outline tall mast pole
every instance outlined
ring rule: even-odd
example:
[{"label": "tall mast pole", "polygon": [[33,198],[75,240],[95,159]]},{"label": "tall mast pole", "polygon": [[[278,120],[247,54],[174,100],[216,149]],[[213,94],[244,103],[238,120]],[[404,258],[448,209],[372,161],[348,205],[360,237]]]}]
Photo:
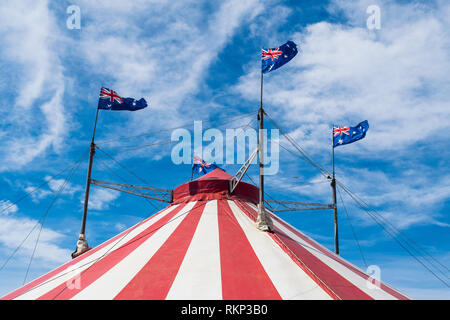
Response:
[{"label": "tall mast pole", "polygon": [[266,213],[264,201],[264,137],[263,133],[264,125],[263,117],[264,113],[263,104],[263,73],[261,69],[260,88],[260,107],[258,111],[259,132],[258,141],[259,165],[259,182],[260,186],[259,191],[259,196],[258,215],[256,223],[257,228],[263,231],[270,231],[272,228],[272,222],[270,216]]},{"label": "tall mast pole", "polygon": [[259,130],[259,181],[260,185],[259,194],[259,198],[260,210],[262,211],[264,207],[264,147],[263,134],[264,122],[263,117],[264,113],[263,108],[263,74],[261,71],[260,90],[261,88],[260,95],[260,107],[258,112]]},{"label": "tall mast pole", "polygon": [[76,245],[76,250],[72,254],[72,258],[76,258],[78,256],[91,249],[87,243],[85,234],[87,213],[88,207],[89,196],[91,181],[91,176],[94,154],[95,156],[95,143],[94,143],[97,121],[98,119],[99,109],[97,108],[94,126],[92,138],[90,146],[90,153],[88,167],[87,178],[86,183],[84,203],[83,210],[83,214],[79,238]]},{"label": "tall mast pole", "polygon": [[333,200],[334,222],[334,230],[335,236],[334,234],[335,246],[335,252],[338,256],[339,254],[339,245],[338,230],[338,226],[337,205],[336,190],[335,169],[334,148],[334,125],[332,125],[332,131],[331,129],[332,137],[332,179],[331,184],[333,195]]}]

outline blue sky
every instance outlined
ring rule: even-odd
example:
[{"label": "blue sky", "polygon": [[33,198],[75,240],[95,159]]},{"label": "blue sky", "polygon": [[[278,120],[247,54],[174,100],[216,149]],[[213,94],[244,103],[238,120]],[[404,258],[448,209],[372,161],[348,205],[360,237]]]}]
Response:
[{"label": "blue sky", "polygon": [[[48,214],[28,277],[29,281],[68,260],[78,237],[87,164],[87,151],[91,137],[99,90],[102,85],[115,90],[125,97],[146,98],[150,107],[137,112],[100,112],[96,141],[99,146],[153,186],[172,189],[190,178],[190,165],[173,165],[170,155],[173,142],[126,152],[125,147],[170,141],[171,130],[162,130],[182,126],[192,131],[194,120],[213,120],[209,125],[221,129],[247,125],[256,127],[256,114],[222,125],[224,117],[249,113],[259,107],[260,46],[275,47],[289,40],[296,42],[302,51],[290,63],[265,77],[264,108],[312,157],[329,170],[331,165],[330,124],[355,125],[366,118],[372,127],[363,141],[336,149],[336,176],[392,223],[447,266],[450,261],[450,210],[449,140],[450,60],[449,23],[450,5],[445,1],[274,1],[143,1],[26,1],[2,2],[0,65],[1,121],[0,132],[0,206],[5,208],[46,180],[49,184],[0,214],[0,260],[2,264],[41,217],[67,174],[52,180],[52,176],[85,155],[66,188]],[[344,202],[368,264],[381,267],[381,279],[414,298],[450,298],[450,291],[405,252],[343,193]],[[92,187],[87,233],[89,245],[94,246],[155,212],[154,206],[142,199]],[[314,168],[280,148],[280,172],[266,179],[266,190],[274,199],[331,202],[330,186]],[[283,213],[283,218],[331,249],[333,245],[333,219],[329,212]],[[37,235],[35,231],[0,274],[0,296],[22,284]],[[143,184],[101,152],[97,152],[93,173],[95,179]],[[365,268],[342,206],[340,212],[341,255],[364,270]],[[81,9],[81,30],[68,30],[66,7],[75,4]],[[381,30],[368,30],[366,8],[374,4],[381,8]],[[226,172],[235,173],[239,165],[225,165]],[[256,182],[257,172],[255,166],[248,172]]]}]

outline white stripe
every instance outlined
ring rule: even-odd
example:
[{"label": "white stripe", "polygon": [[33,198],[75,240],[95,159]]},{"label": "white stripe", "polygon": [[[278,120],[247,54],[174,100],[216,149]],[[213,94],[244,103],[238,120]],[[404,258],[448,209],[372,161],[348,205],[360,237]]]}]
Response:
[{"label": "white stripe", "polygon": [[[308,240],[324,250],[325,251],[330,253],[330,254],[335,256],[338,261],[345,260],[340,256],[336,256],[335,254],[335,253],[329,250],[319,243],[313,239],[309,237],[302,232],[297,229],[290,224],[283,220],[284,223],[293,229],[296,230],[301,233],[304,237],[308,238]],[[362,270],[358,267],[346,260],[345,261],[346,263],[362,273],[366,275],[368,273]],[[393,288],[385,283],[382,284],[387,287],[401,295],[409,299],[406,295]],[[380,288],[379,290],[383,290],[386,294],[390,294],[384,290]],[[347,266],[343,265],[343,266],[349,270],[350,270]],[[362,277],[361,276],[355,273],[358,277]],[[397,299],[397,298],[393,296],[392,295],[393,299]],[[337,262],[342,264],[344,263],[342,262]]]},{"label": "white stripe", "polygon": [[[313,247],[312,245],[302,239],[275,219],[273,219],[274,225],[284,232],[295,241],[302,246],[312,254],[346,279],[352,283],[362,291],[375,299],[385,300],[398,299],[380,288],[376,288],[372,285],[368,285],[368,281],[356,273],[340,262],[339,262],[342,258],[338,256],[336,257],[337,261],[329,257],[322,251]],[[284,221],[288,226],[300,233],[306,238],[324,251],[334,255],[334,253],[330,251],[291,225]],[[365,273],[347,261],[345,262],[363,273]],[[258,210],[253,204],[248,203],[254,210]]]},{"label": "white stripe", "polygon": [[220,258],[217,200],[207,202],[189,247],[171,288],[166,299],[187,299],[192,300],[205,299],[203,300],[212,299],[218,300],[223,298],[222,297]]},{"label": "white stripe", "polygon": [[72,298],[84,300],[95,299],[109,300],[117,296],[120,292],[136,275],[147,263],[164,243],[184,219],[195,204],[195,202],[190,202],[168,222],[160,228],[148,239],[112,268],[91,284]]},{"label": "white stripe", "polygon": [[[165,209],[160,213],[150,218],[139,226],[133,229],[133,227],[129,229],[130,231],[125,232],[125,236],[119,238],[104,247],[86,258],[79,261],[73,265],[63,270],[51,278],[31,289],[27,292],[14,299],[21,300],[32,300],[38,298],[65,282],[71,280],[74,276],[79,275],[82,271],[86,269],[103,257],[104,254],[109,253],[121,246],[114,246],[119,243],[124,244],[131,239],[176,208],[178,206],[172,206]],[[110,251],[109,252],[110,248],[115,248]]]},{"label": "white stripe", "polygon": [[296,264],[280,247],[264,232],[259,231],[255,226],[255,224],[234,202],[229,200],[228,202],[233,213],[245,234],[254,251],[278,292],[283,299],[331,299],[331,297]]},{"label": "white stripe", "polygon": [[[341,263],[329,257],[321,251],[315,248],[277,221],[273,219],[274,225],[307,250],[317,258],[327,265],[336,272],[340,274],[344,278],[352,283],[362,291],[368,295],[375,299],[385,300],[398,299],[386,292],[380,288],[373,288],[368,286],[368,281]],[[328,249],[323,248],[324,251]]]}]

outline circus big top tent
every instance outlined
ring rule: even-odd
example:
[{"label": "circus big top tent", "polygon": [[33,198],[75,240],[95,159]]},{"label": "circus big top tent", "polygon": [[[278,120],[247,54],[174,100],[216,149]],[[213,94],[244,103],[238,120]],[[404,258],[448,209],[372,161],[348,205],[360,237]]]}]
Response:
[{"label": "circus big top tent", "polygon": [[173,192],[173,201],[169,206],[156,214],[69,262],[7,295],[3,299],[313,299],[409,299],[404,295],[382,283],[377,287],[368,285],[370,279],[368,275],[313,240],[272,213],[273,232],[262,232],[255,227],[257,212],[258,188],[242,181],[231,195],[228,191],[228,183],[232,177],[219,168],[202,177],[179,186]]}]

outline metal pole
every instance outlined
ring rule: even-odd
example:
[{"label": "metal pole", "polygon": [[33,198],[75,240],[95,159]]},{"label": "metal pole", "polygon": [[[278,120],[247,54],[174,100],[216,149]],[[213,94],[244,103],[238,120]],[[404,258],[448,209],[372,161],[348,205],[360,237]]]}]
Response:
[{"label": "metal pole", "polygon": [[264,113],[263,104],[263,74],[261,71],[261,84],[260,103],[260,107],[258,113],[259,129],[258,142],[259,164],[259,185],[260,183],[259,194],[258,217],[257,216],[256,226],[259,230],[266,231],[271,231],[273,226],[270,216],[266,213],[264,201],[264,139],[263,130],[264,126],[263,117]]},{"label": "metal pole", "polygon": [[90,147],[90,152],[88,168],[86,184],[85,193],[83,212],[82,224],[81,225],[80,236],[81,234],[85,235],[85,230],[87,213],[89,197],[90,188],[91,180],[91,175],[93,162],[93,158],[95,153],[95,145],[92,141]]},{"label": "metal pole", "polygon": [[86,240],[85,232],[86,226],[86,222],[88,206],[89,196],[91,180],[91,176],[94,154],[95,156],[95,144],[94,142],[97,122],[99,111],[98,107],[97,109],[92,138],[90,148],[90,153],[88,167],[87,178],[86,183],[84,203],[83,210],[83,214],[80,232],[79,239],[78,239],[75,252],[72,253],[72,258],[74,258],[91,249]]},{"label": "metal pole", "polygon": [[259,137],[258,141],[259,145],[259,181],[260,185],[259,194],[259,202],[261,210],[264,208],[264,152],[263,129],[263,112],[264,114],[263,107],[263,74],[261,71],[261,81],[260,88],[261,86],[260,101],[260,107],[258,112],[259,130]]},{"label": "metal pole", "polygon": [[339,245],[338,230],[338,226],[337,205],[336,190],[335,169],[334,148],[334,131],[333,133],[334,124],[332,127],[332,178],[331,185],[333,193],[333,200],[334,222],[335,244],[335,252],[338,256],[339,254]]}]

